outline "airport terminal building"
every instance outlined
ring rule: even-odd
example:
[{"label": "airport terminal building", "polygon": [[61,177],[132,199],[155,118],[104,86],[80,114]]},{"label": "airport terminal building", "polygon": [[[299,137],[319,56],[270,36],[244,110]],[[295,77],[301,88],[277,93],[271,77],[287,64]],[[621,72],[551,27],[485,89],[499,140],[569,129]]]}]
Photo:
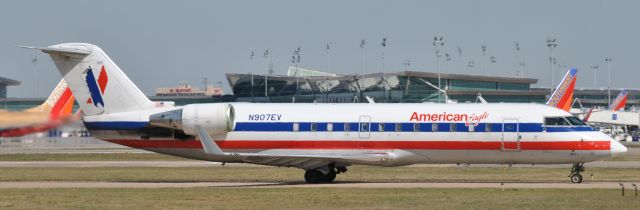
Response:
[{"label": "airport terminal building", "polygon": [[[341,75],[311,70],[302,68],[290,67],[287,75],[235,74],[231,73],[225,74],[234,95],[212,96],[180,96],[164,95],[148,96],[152,101],[173,101],[177,105],[198,103],[235,102],[311,103],[351,103],[355,102],[366,103],[366,96],[379,103],[404,103],[443,102],[447,99],[461,103],[476,102],[479,94],[488,102],[545,103],[550,93],[549,88],[536,88],[532,87],[539,80],[531,78],[482,76],[476,75],[437,73],[430,72],[408,71],[359,75]],[[595,107],[606,108],[609,103],[607,89],[584,89],[576,88],[574,97],[579,99],[581,105],[586,108]],[[9,98],[1,100],[1,108],[13,110],[19,110],[39,105],[46,99]],[[634,110],[640,107],[640,90],[627,90],[629,94],[627,109]],[[0,77],[0,90],[6,94],[6,86],[19,84],[21,82]],[[621,91],[617,89],[611,89],[611,101]],[[581,107],[576,101],[574,108]]]},{"label": "airport terminal building", "polygon": [[8,93],[7,92],[7,87],[10,86],[16,86],[21,84],[21,82],[16,80],[9,79],[4,77],[0,77],[0,98],[7,98]]},{"label": "airport terminal building", "polygon": [[536,83],[537,79],[528,78],[484,76],[408,71],[388,73],[379,73],[360,75],[335,75],[319,74],[315,71],[298,68],[298,70],[290,68],[289,73],[284,75],[227,74],[227,78],[237,101],[252,102],[298,102],[339,103],[366,102],[365,96],[373,98],[376,102],[385,103],[406,103],[443,102],[447,99],[460,102],[474,102],[479,94],[489,102],[530,102],[543,103],[547,94],[546,90],[532,89],[531,85]]},{"label": "airport terminal building", "polygon": [[[470,102],[476,102],[479,94],[488,102],[545,103],[551,92],[548,88],[535,88],[531,87],[539,80],[532,78],[484,76],[411,71],[357,75],[340,75],[300,68],[290,67],[287,75],[227,74],[227,79],[237,101],[244,102],[293,102],[342,103],[367,102],[366,96],[373,98],[375,102],[384,103],[402,103],[443,102],[447,99],[461,103]],[[608,106],[608,93],[606,89],[576,89],[574,97],[579,99],[580,103],[583,107],[591,107],[598,106],[603,108]],[[638,107],[640,103],[640,90],[629,90],[628,107]],[[611,90],[612,101],[621,90]],[[579,107],[576,101],[575,107]]]}]

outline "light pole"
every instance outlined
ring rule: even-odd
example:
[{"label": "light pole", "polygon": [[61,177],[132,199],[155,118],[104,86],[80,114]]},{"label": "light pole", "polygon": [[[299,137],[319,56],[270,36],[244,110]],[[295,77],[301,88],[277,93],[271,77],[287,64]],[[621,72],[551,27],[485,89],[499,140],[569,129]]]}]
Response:
[{"label": "light pole", "polygon": [[593,72],[593,85],[594,89],[597,89],[597,71],[599,67],[598,65],[593,65],[589,68],[591,68]]},{"label": "light pole", "polygon": [[403,64],[405,67],[405,71],[408,71],[411,64],[411,59],[407,59]]},{"label": "light pole", "polygon": [[207,77],[203,77],[201,78],[203,83],[205,92],[206,92],[206,91],[208,88],[208,79]]},{"label": "light pole", "polygon": [[365,61],[365,57],[364,48],[366,44],[366,42],[364,38],[363,41],[362,39],[360,44],[361,52],[361,66],[362,70],[361,68],[361,73],[364,75],[366,65]]},{"label": "light pole", "polygon": [[487,46],[485,45],[481,45],[482,55],[483,59],[482,57],[482,65],[481,74],[484,75],[486,70],[486,61],[485,61],[487,50]]},{"label": "light pole", "polygon": [[526,64],[524,61],[524,59],[521,59],[523,60],[519,62],[519,66],[521,70],[520,71],[520,75],[518,76],[523,77],[524,77],[524,72]]},{"label": "light pole", "polygon": [[[494,68],[494,65],[497,61],[495,56],[490,56],[490,57],[489,61],[491,66],[490,67]],[[492,74],[485,73],[485,77],[486,75],[490,75]]]},{"label": "light pole", "polygon": [[446,72],[450,73],[449,64],[452,59],[450,55],[450,54],[445,52],[445,58],[446,62],[445,71],[448,71]]},{"label": "light pole", "polygon": [[382,71],[384,74],[385,70],[385,49],[387,45],[387,37],[383,37],[382,40],[381,44],[382,48],[382,58],[381,56],[382,62]]},{"label": "light pole", "polygon": [[611,104],[611,65],[612,59],[606,56],[605,61],[607,63],[608,79],[607,87],[608,95],[608,104]]},{"label": "light pole", "polygon": [[460,67],[459,71],[464,71],[464,63],[462,55],[462,48],[459,46],[457,46],[458,60],[459,58],[460,63]]},{"label": "light pole", "polygon": [[[250,92],[251,98],[251,102],[253,102],[255,101],[254,88],[254,77],[252,72],[249,74],[251,75]],[[249,56],[252,68],[253,68],[254,64],[253,60],[255,56],[255,51],[252,50],[250,56]]]},{"label": "light pole", "polygon": [[[442,36],[439,37],[435,36],[432,44],[434,47],[435,52],[436,60],[438,75],[438,89],[442,89],[441,84],[441,72],[439,64],[439,60],[442,55],[441,54],[441,50],[442,48],[445,44],[444,40]],[[435,91],[438,92],[438,102],[441,103],[441,95],[440,91]]]},{"label": "light pole", "polygon": [[514,42],[515,46],[515,55],[516,71],[516,76],[520,76],[521,77],[520,62],[519,56],[520,46],[518,42]]},{"label": "light pole", "polygon": [[326,70],[329,71],[330,71],[330,51],[332,46],[332,42],[330,42],[326,44]]},{"label": "light pole", "polygon": [[553,49],[557,47],[558,44],[557,43],[555,38],[548,37],[546,41],[546,45],[549,49],[550,50],[549,52],[550,72],[550,88],[551,96],[553,93],[555,88],[554,87],[554,79],[553,75],[554,71],[555,59],[553,56]]},{"label": "light pole", "polygon": [[299,92],[299,77],[298,72],[299,74],[298,66],[300,62],[301,57],[300,56],[301,48],[299,47],[293,51],[292,59],[292,63],[294,63],[296,70],[296,75],[295,73],[296,79],[296,91],[295,95],[298,96]]},{"label": "light pole", "polygon": [[[33,54],[31,60],[34,69],[34,73],[35,71],[37,76],[37,67],[38,58],[34,55]],[[36,76],[37,77],[33,77],[37,79],[36,80],[33,84],[33,98],[36,98],[36,89],[37,89],[36,87],[38,83],[37,80],[38,77]]]},{"label": "light pole", "polygon": [[270,49],[266,49],[264,53],[263,54],[263,58],[267,59],[267,72],[264,77],[265,90],[264,93],[265,99],[268,98],[268,75],[272,73],[272,58]]}]

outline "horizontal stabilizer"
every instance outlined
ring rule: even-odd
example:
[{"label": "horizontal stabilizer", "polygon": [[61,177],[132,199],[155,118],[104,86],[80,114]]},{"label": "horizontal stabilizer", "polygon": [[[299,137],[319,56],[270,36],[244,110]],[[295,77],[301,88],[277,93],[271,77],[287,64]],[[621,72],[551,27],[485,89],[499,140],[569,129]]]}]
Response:
[{"label": "horizontal stabilizer", "polygon": [[46,53],[63,54],[82,55],[86,56],[90,54],[92,52],[88,50],[78,49],[66,48],[48,47],[44,47],[24,46],[19,46],[20,48],[33,49],[40,50]]}]

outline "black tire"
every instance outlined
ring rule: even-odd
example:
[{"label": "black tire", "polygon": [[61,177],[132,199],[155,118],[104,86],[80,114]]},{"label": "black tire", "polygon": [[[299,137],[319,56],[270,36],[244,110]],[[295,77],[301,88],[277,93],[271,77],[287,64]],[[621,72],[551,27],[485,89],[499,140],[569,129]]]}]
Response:
[{"label": "black tire", "polygon": [[583,179],[584,178],[580,175],[582,174],[574,174],[570,176],[571,182],[572,183],[581,183]]},{"label": "black tire", "polygon": [[326,178],[324,174],[321,172],[317,170],[307,170],[305,173],[304,177],[306,182],[310,184],[315,184],[323,182]]},{"label": "black tire", "polygon": [[337,175],[336,171],[332,169],[328,174],[324,175],[325,177],[324,182],[329,183],[329,182],[333,182],[335,179]]}]

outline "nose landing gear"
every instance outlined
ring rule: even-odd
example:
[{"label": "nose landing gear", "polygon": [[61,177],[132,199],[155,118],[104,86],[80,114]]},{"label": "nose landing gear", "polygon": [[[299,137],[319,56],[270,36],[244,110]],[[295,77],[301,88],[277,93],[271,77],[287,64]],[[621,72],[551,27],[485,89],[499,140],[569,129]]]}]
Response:
[{"label": "nose landing gear", "polygon": [[583,179],[582,175],[579,173],[582,172],[585,170],[583,164],[584,163],[575,163],[572,168],[570,176],[571,183],[581,183]]}]

